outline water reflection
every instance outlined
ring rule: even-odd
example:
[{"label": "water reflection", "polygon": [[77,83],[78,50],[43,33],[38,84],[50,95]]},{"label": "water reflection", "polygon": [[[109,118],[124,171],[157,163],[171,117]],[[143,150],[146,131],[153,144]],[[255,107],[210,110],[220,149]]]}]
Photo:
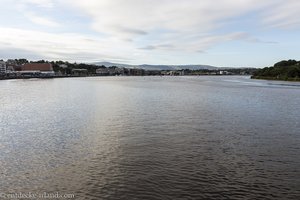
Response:
[{"label": "water reflection", "polygon": [[297,83],[293,84],[254,80],[243,77],[102,77],[69,79],[0,81],[1,126],[0,143],[1,178],[0,183],[2,192],[30,191],[35,192],[59,192],[74,193],[80,199],[199,199],[203,198],[224,199],[258,199],[295,199],[299,197],[300,138],[299,111],[300,90]]}]

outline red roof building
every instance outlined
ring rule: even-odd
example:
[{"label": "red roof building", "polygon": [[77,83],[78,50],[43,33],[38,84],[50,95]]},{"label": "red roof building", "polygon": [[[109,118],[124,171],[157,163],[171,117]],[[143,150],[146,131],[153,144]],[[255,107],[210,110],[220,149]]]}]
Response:
[{"label": "red roof building", "polygon": [[27,63],[22,66],[22,71],[35,71],[48,72],[53,71],[53,67],[52,64],[48,63]]}]

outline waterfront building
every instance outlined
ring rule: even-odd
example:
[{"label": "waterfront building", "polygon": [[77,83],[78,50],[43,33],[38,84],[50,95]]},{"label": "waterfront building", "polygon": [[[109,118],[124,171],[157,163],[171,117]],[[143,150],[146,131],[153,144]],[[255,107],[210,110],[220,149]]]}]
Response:
[{"label": "waterfront building", "polygon": [[22,71],[22,65],[14,64],[6,62],[7,69],[8,73],[14,71]]},{"label": "waterfront building", "polygon": [[110,74],[109,70],[106,68],[100,68],[96,69],[96,75],[101,76],[106,76]]},{"label": "waterfront building", "polygon": [[159,70],[147,70],[146,72],[145,70],[145,75],[149,76],[153,76],[162,75],[162,72]]},{"label": "waterfront building", "polygon": [[130,75],[135,76],[141,76],[145,75],[145,70],[136,68],[132,68],[134,69],[129,69],[129,71]]},{"label": "waterfront building", "polygon": [[15,71],[15,68],[11,65],[7,65],[6,67],[6,71],[7,73],[11,73]]},{"label": "waterfront building", "polygon": [[72,74],[75,76],[87,76],[88,74],[88,70],[86,69],[72,69]]},{"label": "waterfront building", "polygon": [[60,64],[59,67],[64,69],[68,68],[68,65],[64,64]]},{"label": "waterfront building", "polygon": [[115,71],[115,75],[125,75],[125,69],[123,68],[116,68]]},{"label": "waterfront building", "polygon": [[0,61],[0,74],[3,74],[1,75],[6,74],[6,63],[4,61]]},{"label": "waterfront building", "polygon": [[179,70],[181,71],[178,71],[180,76],[184,76],[185,75],[185,71],[183,70]]},{"label": "waterfront building", "polygon": [[113,67],[109,67],[108,69],[107,67],[110,76],[123,75],[124,75],[124,68]]},{"label": "waterfront building", "polygon": [[48,77],[49,76],[53,76],[55,75],[52,64],[50,63],[27,63],[22,66],[22,71],[19,73],[24,74],[30,75],[28,74],[44,76]]},{"label": "waterfront building", "polygon": [[232,75],[232,73],[227,71],[219,71],[219,75]]}]

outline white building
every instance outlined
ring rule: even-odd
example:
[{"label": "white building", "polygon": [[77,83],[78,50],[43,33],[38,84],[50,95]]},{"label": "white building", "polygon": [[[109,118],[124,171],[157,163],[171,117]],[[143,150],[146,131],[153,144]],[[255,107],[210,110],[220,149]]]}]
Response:
[{"label": "white building", "polygon": [[0,61],[0,74],[6,74],[6,63],[4,61]]},{"label": "white building", "polygon": [[6,73],[13,73],[15,70],[13,66],[9,65],[7,65],[6,68]]},{"label": "white building", "polygon": [[104,76],[109,75],[109,71],[108,68],[100,68],[96,69],[96,74],[102,76]]},{"label": "white building", "polygon": [[17,64],[16,60],[12,59],[8,59],[6,62],[7,65],[17,65]]},{"label": "white building", "polygon": [[64,64],[60,64],[59,67],[64,69],[68,68],[68,65]]}]

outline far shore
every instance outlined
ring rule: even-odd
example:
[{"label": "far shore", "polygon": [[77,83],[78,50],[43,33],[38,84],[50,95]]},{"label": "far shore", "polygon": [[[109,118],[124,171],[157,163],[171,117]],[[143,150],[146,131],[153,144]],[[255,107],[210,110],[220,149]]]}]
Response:
[{"label": "far shore", "polygon": [[[67,76],[48,76],[50,77],[45,76],[41,76],[23,77],[0,77],[0,80],[4,80],[21,79],[45,79],[64,78],[77,78],[96,77],[118,77],[118,75],[114,76],[93,75],[83,76],[69,75],[65,75]],[[232,74],[228,75],[212,74],[200,74],[196,75],[172,75],[174,76],[168,75],[123,75],[119,75],[119,77],[174,77],[193,76],[250,76],[250,75]]]},{"label": "far shore", "polygon": [[37,77],[33,76],[31,77],[0,77],[0,80],[5,80],[20,79],[45,79],[60,78],[70,78],[83,77],[81,76],[53,76],[49,77],[35,76]]}]

